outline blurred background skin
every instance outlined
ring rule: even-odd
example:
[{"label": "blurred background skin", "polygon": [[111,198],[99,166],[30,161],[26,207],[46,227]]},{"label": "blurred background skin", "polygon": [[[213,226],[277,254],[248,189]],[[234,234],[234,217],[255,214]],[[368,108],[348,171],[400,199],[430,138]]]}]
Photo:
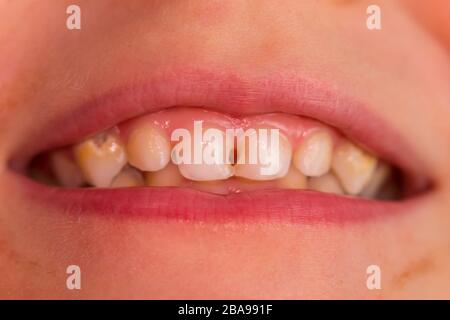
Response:
[{"label": "blurred background skin", "polygon": [[[0,204],[0,298],[436,298],[450,298],[450,126],[450,33],[449,22],[450,2],[445,0],[421,1],[266,1],[76,1],[82,11],[82,30],[69,32],[65,26],[69,1],[0,0]],[[369,103],[374,111],[403,134],[424,160],[425,168],[436,182],[436,188],[421,205],[407,214],[365,223],[346,225],[282,225],[269,224],[216,226],[131,219],[121,220],[93,215],[69,216],[40,207],[13,188],[5,165],[16,145],[29,138],[45,123],[67,112],[77,102],[114,86],[143,79],[151,72],[175,66],[204,67],[257,76],[294,71],[333,85],[349,94]],[[376,3],[382,8],[382,31],[368,31],[365,26],[367,7]],[[382,290],[369,291],[366,287],[366,267],[373,263],[382,268]],[[82,271],[82,290],[66,290],[66,266],[78,264]]]}]

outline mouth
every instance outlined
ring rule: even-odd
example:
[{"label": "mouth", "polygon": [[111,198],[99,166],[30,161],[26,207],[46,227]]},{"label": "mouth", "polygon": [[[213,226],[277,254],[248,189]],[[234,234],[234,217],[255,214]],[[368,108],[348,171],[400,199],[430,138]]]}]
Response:
[{"label": "mouth", "polygon": [[[94,97],[57,121],[44,125],[34,144],[23,143],[10,161],[11,171],[27,197],[45,206],[56,206],[68,213],[93,213],[109,215],[142,216],[151,219],[173,219],[193,221],[231,222],[238,221],[340,222],[355,221],[405,212],[417,203],[430,188],[431,182],[422,168],[421,161],[402,137],[361,103],[310,79],[277,76],[261,79],[248,79],[234,75],[189,70],[159,74],[138,85],[115,88],[105,94]],[[271,164],[257,158],[265,154],[270,159],[271,147],[255,134],[255,149],[250,148],[251,133],[240,140],[234,135],[228,136],[227,132],[257,132],[262,129],[279,131],[276,168],[268,174],[261,174]],[[202,157],[212,141],[222,141],[210,150],[222,160],[211,163],[179,161],[179,157],[193,159],[197,149],[186,146],[180,153],[180,145],[186,138],[174,140],[174,132],[178,129],[203,139],[198,149]],[[214,140],[204,142],[204,132],[213,128],[217,134]],[[250,150],[258,150],[256,160],[249,164]]]}]

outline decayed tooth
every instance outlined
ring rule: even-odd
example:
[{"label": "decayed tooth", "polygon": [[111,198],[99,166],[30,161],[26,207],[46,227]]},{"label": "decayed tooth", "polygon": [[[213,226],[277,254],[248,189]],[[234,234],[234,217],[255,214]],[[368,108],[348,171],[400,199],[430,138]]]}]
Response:
[{"label": "decayed tooth", "polygon": [[76,164],[69,150],[60,150],[53,152],[50,156],[50,166],[53,174],[61,185],[65,187],[79,187],[83,185],[85,181],[84,180],[83,175],[80,169]]},{"label": "decayed tooth", "polygon": [[375,197],[381,188],[388,179],[392,171],[390,166],[385,163],[380,162],[377,166],[370,180],[361,192],[360,195],[365,197],[369,197],[371,198]]},{"label": "decayed tooth", "polygon": [[143,171],[157,171],[163,169],[168,163],[170,159],[170,144],[167,137],[159,130],[151,124],[139,124],[129,135],[126,147],[129,163],[135,167]]},{"label": "decayed tooth", "polygon": [[298,147],[293,156],[293,162],[296,168],[301,171],[305,175],[315,177],[320,176],[326,173],[330,170],[333,148],[333,143],[330,134],[324,130],[320,130],[309,135],[304,142]]},{"label": "decayed tooth", "polygon": [[146,173],[145,176],[146,185],[151,186],[165,187],[170,186],[180,186],[184,181],[183,175],[182,177],[177,166],[171,163],[169,163],[165,168],[159,171]]},{"label": "decayed tooth", "polygon": [[349,142],[344,142],[335,150],[332,162],[332,169],[339,179],[346,192],[353,195],[358,194],[366,186],[375,170],[377,163],[377,159],[371,155]]},{"label": "decayed tooth", "polygon": [[307,179],[305,175],[304,175],[298,170],[292,166],[289,169],[288,173],[283,177],[278,180],[277,179],[277,184],[280,188],[289,189],[305,189],[307,186]]},{"label": "decayed tooth", "polygon": [[265,138],[261,136],[260,130],[254,130],[248,135],[248,139],[238,139],[237,152],[237,163],[235,166],[235,175],[241,177],[253,180],[274,180],[285,176],[289,169],[292,156],[292,148],[290,143],[286,137],[281,133],[273,135],[278,139],[278,150],[272,146],[272,138],[273,132],[269,129]]},{"label": "decayed tooth", "polygon": [[120,171],[126,163],[127,159],[124,147],[120,140],[117,129],[113,129],[106,132],[101,133],[94,137],[77,144],[74,148],[74,153],[75,159],[83,174],[87,182],[97,187],[109,187],[113,179]]},{"label": "decayed tooth", "polygon": [[113,188],[128,187],[136,187],[143,186],[145,185],[144,180],[144,179],[141,172],[131,167],[127,166],[119,172],[119,174],[115,176],[111,184],[112,189]]},{"label": "decayed tooth", "polygon": [[319,177],[313,177],[309,179],[308,184],[308,189],[314,190],[322,192],[338,194],[344,194],[344,191],[339,181],[334,174],[330,173],[328,173],[324,175]]}]

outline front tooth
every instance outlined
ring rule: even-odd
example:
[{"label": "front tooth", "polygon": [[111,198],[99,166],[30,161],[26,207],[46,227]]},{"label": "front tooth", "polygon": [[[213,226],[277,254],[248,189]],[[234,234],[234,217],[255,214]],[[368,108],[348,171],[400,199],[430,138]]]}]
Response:
[{"label": "front tooth", "polygon": [[349,142],[343,142],[337,149],[334,154],[332,162],[332,169],[339,179],[347,193],[355,195],[359,193],[370,180],[377,164],[377,159],[371,155]]},{"label": "front tooth", "polygon": [[143,171],[157,171],[163,169],[168,163],[170,159],[170,144],[167,137],[159,130],[150,124],[140,124],[131,132],[128,138],[126,147],[129,163],[135,167]]},{"label": "front tooth", "polygon": [[332,139],[329,133],[323,130],[321,130],[311,134],[296,150],[293,156],[293,163],[297,169],[301,171],[305,175],[313,177],[321,176],[329,171],[331,164],[333,145]]},{"label": "front tooth", "polygon": [[[237,153],[237,163],[235,166],[235,175],[243,178],[260,181],[277,179],[285,176],[289,169],[292,156],[292,148],[290,143],[286,137],[280,132],[278,142],[279,148],[277,153],[276,149],[272,150],[272,145],[269,141],[271,140],[271,131],[269,130],[267,135],[268,139],[261,139],[261,136],[256,129],[250,136],[249,139],[245,139],[245,143],[240,143],[238,138]],[[250,149],[255,154],[256,163],[250,163]],[[256,141],[258,147],[254,148],[251,148],[250,144],[252,140]],[[260,156],[261,156],[267,160],[262,160]]]},{"label": "front tooth", "polygon": [[385,163],[380,162],[374,172],[369,182],[368,183],[361,192],[360,195],[366,197],[372,198],[375,197],[380,190],[391,174],[392,171],[390,166]]},{"label": "front tooth", "polygon": [[308,189],[328,193],[340,194],[344,194],[344,191],[338,180],[335,175],[331,173],[328,173],[322,176],[310,178],[308,182]]},{"label": "front tooth", "polygon": [[66,150],[60,150],[53,152],[50,156],[50,166],[54,175],[60,184],[65,187],[79,187],[83,185],[84,181],[83,175],[79,168],[76,164],[74,160],[71,156],[70,151]]},{"label": "front tooth", "polygon": [[113,179],[120,171],[126,163],[127,159],[124,147],[120,140],[117,129],[113,129],[106,132],[101,133],[94,137],[77,144],[74,148],[75,159],[83,174],[87,182],[97,187],[108,187],[111,183]]},{"label": "front tooth", "polygon": [[281,179],[277,180],[277,184],[280,188],[289,189],[305,189],[307,185],[307,179],[305,175],[304,175],[298,170],[292,166],[289,169],[288,173],[283,177]]},{"label": "front tooth", "polygon": [[169,163],[165,168],[159,171],[146,173],[145,176],[146,184],[149,186],[157,186],[161,187],[174,186],[180,186],[184,180],[183,176],[181,175],[177,166],[171,163]]},{"label": "front tooth", "polygon": [[116,176],[114,178],[111,184],[112,189],[113,188],[128,187],[135,187],[144,186],[144,180],[141,172],[133,168],[128,166],[121,170],[121,172]]}]

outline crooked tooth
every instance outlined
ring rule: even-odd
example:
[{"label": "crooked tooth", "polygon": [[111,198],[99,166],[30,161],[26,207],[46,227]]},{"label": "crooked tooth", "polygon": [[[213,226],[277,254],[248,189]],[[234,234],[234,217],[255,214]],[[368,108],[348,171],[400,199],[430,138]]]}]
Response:
[{"label": "crooked tooth", "polygon": [[145,185],[144,180],[144,179],[141,172],[131,167],[124,167],[119,174],[115,176],[111,184],[112,189],[113,188],[128,187],[136,187],[143,186]]},{"label": "crooked tooth", "polygon": [[80,169],[76,164],[74,160],[71,156],[70,150],[59,150],[54,152],[50,156],[50,166],[53,174],[61,185],[65,187],[79,187],[84,184],[84,180],[83,175]]},{"label": "crooked tooth", "polygon": [[87,182],[97,187],[108,187],[111,183],[113,179],[120,171],[126,163],[127,159],[124,147],[119,138],[117,129],[111,129],[92,138],[84,141],[78,144],[74,147],[74,151],[75,159],[83,174]]},{"label": "crooked tooth", "polygon": [[330,173],[328,173],[324,175],[319,177],[313,177],[308,180],[308,189],[328,193],[340,194],[344,194],[344,191],[339,181],[334,174]]},{"label": "crooked tooth", "polygon": [[369,197],[371,198],[375,197],[383,186],[390,176],[392,171],[390,166],[385,163],[380,162],[376,168],[370,180],[361,192],[360,195],[365,197]]},{"label": "crooked tooth", "polygon": [[[277,179],[285,176],[289,169],[292,156],[292,148],[290,143],[286,137],[280,132],[278,142],[279,147],[278,152],[272,148],[271,141],[271,134],[267,134],[268,139],[261,139],[260,135],[256,129],[248,136],[248,139],[242,139],[240,143],[238,138],[237,153],[237,163],[235,166],[235,175],[243,178],[260,181]],[[251,158],[250,151],[254,156],[255,163],[250,163]],[[256,143],[256,148],[251,147],[252,141]]]},{"label": "crooked tooth", "polygon": [[139,124],[129,135],[126,146],[129,163],[135,167],[143,171],[157,171],[163,169],[168,163],[170,159],[170,144],[167,137],[159,130],[152,125],[147,123],[148,124]]},{"label": "crooked tooth", "polygon": [[377,163],[377,159],[371,155],[349,142],[345,142],[338,146],[338,147],[335,151],[332,162],[332,169],[339,179],[344,188],[347,193],[354,195],[358,194],[366,186],[375,170]]},{"label": "crooked tooth", "polygon": [[301,171],[304,175],[314,177],[320,176],[326,173],[330,170],[333,147],[332,139],[329,133],[324,130],[320,130],[311,134],[296,150],[293,156],[293,163],[297,169]]},{"label": "crooked tooth", "polygon": [[145,177],[146,185],[151,186],[167,187],[168,186],[180,186],[184,181],[183,175],[182,177],[177,166],[171,163],[169,163],[165,168],[159,171],[145,173]]},{"label": "crooked tooth", "polygon": [[307,179],[305,175],[303,174],[298,170],[292,166],[291,165],[288,172],[284,177],[280,178],[277,182],[278,187],[286,189],[305,189],[307,186]]}]

